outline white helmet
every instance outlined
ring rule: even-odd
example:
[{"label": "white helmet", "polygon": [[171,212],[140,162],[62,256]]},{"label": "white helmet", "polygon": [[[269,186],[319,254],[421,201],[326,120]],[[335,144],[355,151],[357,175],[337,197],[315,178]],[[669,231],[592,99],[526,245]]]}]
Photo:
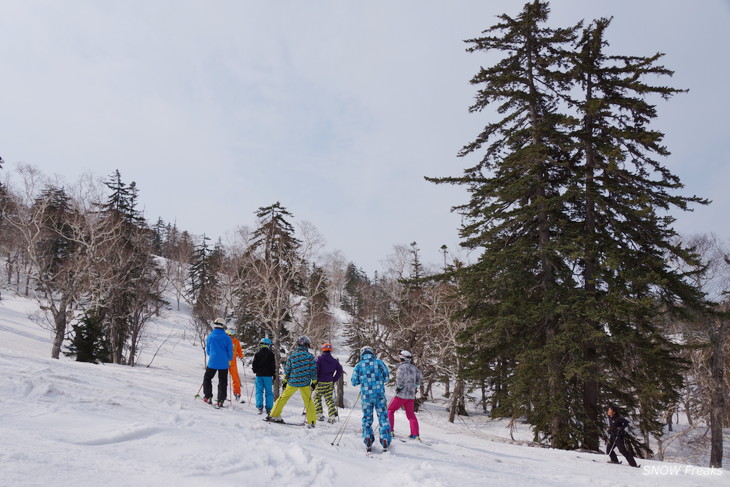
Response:
[{"label": "white helmet", "polygon": [[363,356],[367,353],[374,355],[374,353],[373,349],[369,346],[363,346],[360,350],[360,358],[362,359]]},{"label": "white helmet", "polygon": [[410,360],[412,359],[412,355],[409,351],[405,350],[401,350],[399,354],[400,359],[403,360]]},{"label": "white helmet", "polygon": [[226,328],[225,321],[223,318],[216,318],[213,324],[213,328],[217,328],[224,329]]}]

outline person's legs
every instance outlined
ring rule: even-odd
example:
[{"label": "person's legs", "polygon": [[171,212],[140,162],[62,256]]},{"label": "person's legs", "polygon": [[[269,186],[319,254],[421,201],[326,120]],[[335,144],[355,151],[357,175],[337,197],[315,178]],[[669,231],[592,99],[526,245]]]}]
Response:
[{"label": "person's legs", "polygon": [[606,453],[609,454],[610,461],[614,463],[619,463],[616,453],[616,447],[618,439],[619,438],[612,438],[614,439],[609,438],[609,441],[606,447]]},{"label": "person's legs", "polygon": [[323,416],[322,398],[323,394],[324,384],[326,383],[318,383],[317,387],[314,391],[313,398],[315,411],[317,416]]},{"label": "person's legs", "polygon": [[274,403],[273,384],[273,377],[262,377],[264,386],[265,395],[265,399],[266,409],[267,413],[271,411]]},{"label": "person's legs", "polygon": [[[331,419],[337,415],[337,409],[334,400],[333,396],[334,388],[334,382],[325,382],[324,385],[323,395],[328,409],[328,414]],[[322,384],[317,387],[319,388]]]},{"label": "person's legs", "polygon": [[390,445],[392,437],[390,431],[391,431],[388,419],[387,405],[386,403],[385,396],[377,396],[375,403],[375,407],[378,415],[379,429],[379,435],[382,445],[386,448]]},{"label": "person's legs", "polygon": [[227,396],[228,380],[228,369],[219,369],[218,372],[218,394],[217,401],[221,403],[225,401]]},{"label": "person's legs", "polygon": [[204,374],[203,385],[204,399],[208,400],[212,398],[213,394],[212,393],[212,379],[216,372],[216,369],[212,369],[206,366],[206,370]]},{"label": "person's legs", "polygon": [[626,459],[629,464],[633,467],[637,466],[636,462],[633,456],[628,451],[625,445],[623,437],[619,436],[618,441],[617,439],[616,447],[619,451]]},{"label": "person's legs", "polygon": [[263,377],[257,376],[255,378],[255,405],[257,409],[263,409],[264,405],[264,384]]},{"label": "person's legs", "polygon": [[394,431],[394,422],[395,412],[403,406],[405,400],[396,396],[391,400],[391,401],[388,407],[388,413],[387,411],[389,422],[391,432]]},{"label": "person's legs", "polygon": [[275,402],[272,410],[270,414],[271,417],[276,418],[280,417],[284,407],[289,399],[299,388],[288,385],[283,392]]},{"label": "person's legs", "polygon": [[374,405],[371,399],[363,397],[361,401],[363,414],[362,419],[362,434],[363,440],[367,446],[371,446],[374,439],[373,429],[372,431],[373,415]]},{"label": "person's legs", "polygon": [[419,436],[419,424],[416,416],[414,410],[415,400],[406,400],[404,407],[407,417],[410,423],[411,436]]},{"label": "person's legs", "polygon": [[230,376],[232,382],[233,394],[237,397],[241,395],[241,383],[237,368],[235,358],[232,362],[233,365],[229,368]]},{"label": "person's legs", "polygon": [[311,390],[310,386],[300,387],[299,389],[305,408],[307,419],[307,424],[311,425],[315,424],[317,420],[317,417],[314,406],[311,399]]}]

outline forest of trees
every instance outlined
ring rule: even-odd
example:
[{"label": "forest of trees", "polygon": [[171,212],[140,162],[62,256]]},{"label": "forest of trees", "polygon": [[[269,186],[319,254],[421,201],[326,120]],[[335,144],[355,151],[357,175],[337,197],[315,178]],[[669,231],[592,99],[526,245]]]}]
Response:
[{"label": "forest of trees", "polygon": [[68,355],[80,361],[136,365],[147,324],[170,308],[191,310],[190,329],[205,361],[204,342],[215,317],[224,317],[250,353],[264,335],[272,339],[280,362],[301,334],[320,344],[344,336],[354,365],[359,347],[370,344],[387,363],[395,366],[400,349],[409,349],[424,376],[417,403],[438,398],[448,404],[450,422],[472,411],[529,422],[536,441],[556,448],[597,450],[605,432],[605,403],[617,402],[636,426],[631,447],[641,456],[662,456],[666,447],[680,435],[671,429],[681,411],[691,426],[707,425],[713,467],[722,466],[722,429],[730,420],[727,401],[729,353],[730,249],[713,235],[681,236],[674,231],[670,213],[709,203],[698,196],[682,196],[682,182],[661,163],[670,153],[662,144],[663,134],[650,127],[657,115],[655,104],[683,91],[657,83],[672,72],[659,64],[661,54],[640,57],[608,53],[609,18],[557,28],[549,26],[549,4],[533,0],[516,16],[503,15],[479,37],[467,40],[468,52],[501,56],[495,64],[480,68],[471,81],[477,91],[470,113],[490,112],[484,129],[457,154],[469,165],[460,176],[426,178],[434,183],[464,186],[470,200],[454,209],[463,215],[462,245],[477,256],[472,263],[457,259],[444,247],[442,264],[423,263],[417,242],[395,246],[384,267],[371,276],[338,252],[326,252],[317,229],[277,202],[255,209],[256,227],[238,227],[232,242],[212,241],[205,235],[193,235],[160,218],[151,225],[139,209],[140,191],[117,171],[100,181],[86,175],[72,184],[45,176],[31,165],[18,164],[12,172],[0,158],[0,250],[3,261],[0,289],[37,299],[40,311],[33,318],[53,335],[52,358]]}]

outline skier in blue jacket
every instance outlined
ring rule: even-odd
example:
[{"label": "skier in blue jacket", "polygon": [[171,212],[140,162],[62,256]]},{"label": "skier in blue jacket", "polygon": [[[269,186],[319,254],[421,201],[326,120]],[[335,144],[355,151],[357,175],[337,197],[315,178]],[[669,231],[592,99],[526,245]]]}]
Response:
[{"label": "skier in blue jacket", "polygon": [[[231,338],[227,335],[225,321],[221,318],[217,318],[213,324],[213,329],[206,340],[206,353],[208,357],[207,367],[204,376],[203,386],[204,394],[203,400],[207,403],[211,404],[217,407],[222,407],[227,395],[227,387],[228,371],[230,362],[233,358],[233,346]],[[213,404],[212,383],[212,379],[218,372],[218,395],[217,400]]]},{"label": "skier in blue jacket", "polygon": [[361,385],[362,423],[362,437],[368,451],[371,451],[375,439],[372,427],[373,419],[373,410],[377,411],[378,417],[380,442],[384,451],[388,451],[391,441],[390,425],[388,418],[385,391],[385,384],[389,379],[389,372],[384,363],[375,356],[372,347],[366,346],[360,349],[360,359],[353,372],[351,380],[353,386]]}]

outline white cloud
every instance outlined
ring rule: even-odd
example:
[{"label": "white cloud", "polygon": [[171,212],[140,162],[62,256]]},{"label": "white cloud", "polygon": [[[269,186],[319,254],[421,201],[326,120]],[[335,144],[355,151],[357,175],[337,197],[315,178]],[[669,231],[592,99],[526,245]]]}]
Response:
[{"label": "white cloud", "polygon": [[[451,4],[436,1],[310,2],[159,1],[101,2],[74,0],[62,3],[30,0],[0,5],[0,58],[3,64],[0,127],[0,150],[7,161],[25,161],[72,179],[89,169],[104,177],[118,168],[127,181],[136,180],[150,221],[160,216],[196,233],[217,236],[239,225],[253,223],[255,208],[280,200],[297,217],[319,226],[330,244],[372,272],[396,243],[418,242],[428,260],[439,261],[437,248],[444,243],[455,248],[458,219],[448,208],[469,198],[462,189],[424,183],[423,175],[457,175],[467,162],[456,158],[457,151],[476,136],[489,113],[467,114],[476,89],[467,82],[490,57],[465,53],[463,39],[477,36],[503,12],[516,13],[521,4],[505,0],[498,2],[468,1]],[[730,109],[728,100],[718,98],[728,73],[721,37],[730,12],[721,5],[666,1],[661,7],[622,0],[614,2],[564,0],[551,2],[554,25],[615,15],[608,37],[616,53],[643,55],[662,50],[668,53],[664,64],[678,72],[670,84],[692,90],[660,106],[660,125],[674,154],[667,164],[687,182],[687,191],[716,200],[711,208],[696,212],[692,219],[714,230],[729,205],[718,178],[727,174],[723,117]]]}]

